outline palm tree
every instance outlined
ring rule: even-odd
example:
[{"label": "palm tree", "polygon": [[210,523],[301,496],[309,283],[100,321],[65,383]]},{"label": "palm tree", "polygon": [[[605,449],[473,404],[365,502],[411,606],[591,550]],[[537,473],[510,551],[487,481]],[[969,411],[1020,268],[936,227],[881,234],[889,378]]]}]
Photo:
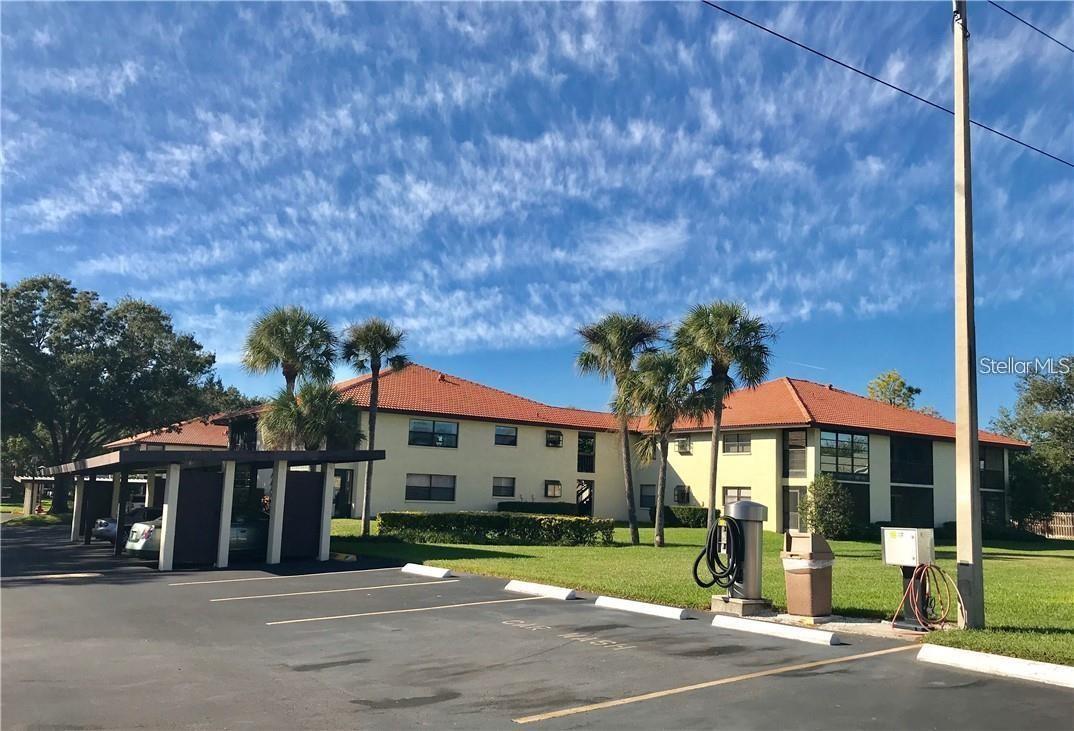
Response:
[{"label": "palm tree", "polygon": [[335,359],[337,342],[334,333],[326,320],[298,306],[274,307],[259,317],[253,324],[245,341],[242,363],[249,372],[263,374],[279,368],[284,375],[287,393],[293,395],[298,378],[328,382],[332,377],[332,364]]},{"label": "palm tree", "polygon": [[698,389],[699,398],[703,399],[713,416],[710,445],[711,451],[708,503],[708,525],[712,524],[715,518],[715,508],[720,431],[725,397],[739,387],[754,388],[765,379],[769,371],[770,343],[776,336],[775,331],[759,317],[752,316],[744,305],[733,302],[718,301],[693,307],[681,323],[673,338],[673,345],[680,358],[696,372],[708,369]]},{"label": "palm tree", "polygon": [[639,538],[632,476],[628,429],[630,414],[626,401],[617,397],[622,385],[628,378],[637,353],[653,348],[662,335],[664,326],[636,315],[612,313],[598,321],[581,327],[578,332],[583,341],[583,348],[577,357],[577,367],[582,374],[597,374],[603,379],[612,378],[616,388],[616,395],[612,402],[618,419],[621,458],[623,467],[631,542],[636,545],[640,542]]},{"label": "palm tree", "polygon": [[263,442],[269,449],[295,449],[318,450],[330,442],[355,447],[365,439],[358,426],[358,409],[328,382],[306,381],[298,389],[297,394],[291,394],[285,388],[279,391],[259,418],[258,425]]},{"label": "palm tree", "polygon": [[[369,408],[368,445],[370,450],[375,448],[376,421],[379,397],[379,381],[382,367],[386,364],[394,371],[398,371],[410,364],[407,356],[400,352],[406,336],[404,332],[381,318],[371,317],[363,322],[349,326],[343,335],[342,358],[361,372],[368,370],[371,374]],[[368,536],[370,529],[371,494],[373,485],[374,462],[370,460],[366,462],[366,476],[363,490],[361,536]]]},{"label": "palm tree", "polygon": [[667,475],[669,437],[676,420],[682,417],[692,416],[700,418],[703,406],[695,396],[691,374],[676,353],[671,351],[643,352],[637,359],[636,367],[621,389],[620,397],[627,402],[627,408],[648,418],[649,431],[635,446],[640,461],[644,463],[658,462],[654,525],[654,547],[664,546],[664,511]]}]

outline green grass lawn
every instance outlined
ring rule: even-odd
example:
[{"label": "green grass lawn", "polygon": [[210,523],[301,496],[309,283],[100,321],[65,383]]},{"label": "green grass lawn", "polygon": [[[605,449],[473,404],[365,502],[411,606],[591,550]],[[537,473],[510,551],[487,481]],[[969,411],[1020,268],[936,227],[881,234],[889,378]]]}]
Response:
[{"label": "green grass lawn", "polygon": [[[613,547],[500,546],[415,544],[357,538],[359,520],[333,520],[333,550],[441,565],[463,572],[557,584],[586,591],[679,606],[708,609],[712,591],[696,587],[691,575],[692,564],[704,539],[704,529],[670,528],[666,531],[667,546],[661,550],[651,547],[652,529],[641,528],[642,546],[629,546],[627,529],[617,528]],[[929,634],[929,642],[1070,665],[1074,665],[1074,541],[1050,541],[1043,543],[995,543],[985,547],[986,618],[989,630],[936,632]],[[881,564],[879,542],[832,541],[837,558],[833,572],[834,612],[849,616],[890,618],[901,598],[901,576],[899,569]],[[778,555],[783,541],[780,534],[765,533],[764,593],[779,609],[785,608],[785,584]],[[954,546],[939,546],[936,562],[954,577]]]},{"label": "green grass lawn", "polygon": [[46,514],[20,515],[12,518],[3,524],[5,527],[24,526],[34,526],[51,525],[70,524],[72,516],[68,513],[57,515]]},{"label": "green grass lawn", "polygon": [[[19,501],[10,501],[0,502],[0,514],[13,513],[18,514],[22,514],[23,510],[23,503],[20,499]],[[51,506],[51,499],[45,499],[40,502],[46,512]]]}]

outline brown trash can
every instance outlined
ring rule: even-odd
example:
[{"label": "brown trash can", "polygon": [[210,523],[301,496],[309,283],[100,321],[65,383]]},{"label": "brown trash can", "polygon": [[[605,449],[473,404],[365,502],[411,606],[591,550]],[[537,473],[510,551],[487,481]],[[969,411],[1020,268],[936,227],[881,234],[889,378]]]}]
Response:
[{"label": "brown trash can", "polygon": [[819,617],[830,615],[832,610],[832,566],[834,562],[834,555],[827,541],[819,534],[788,531],[784,538],[784,549],[780,555],[784,566],[786,583],[787,611],[792,615]]}]

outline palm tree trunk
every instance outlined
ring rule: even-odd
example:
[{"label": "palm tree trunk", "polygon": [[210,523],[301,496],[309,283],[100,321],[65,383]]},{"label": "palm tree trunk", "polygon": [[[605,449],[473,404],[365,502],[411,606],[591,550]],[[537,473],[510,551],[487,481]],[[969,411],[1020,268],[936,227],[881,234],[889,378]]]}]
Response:
[{"label": "palm tree trunk", "polygon": [[632,545],[638,545],[640,541],[635,503],[635,499],[630,456],[628,422],[626,415],[619,416],[620,450],[624,474],[625,489],[628,511],[628,523]]},{"label": "palm tree trunk", "polygon": [[[379,397],[379,387],[380,363],[374,359],[371,363],[371,375],[368,438],[368,449],[373,450],[375,446],[375,436],[377,409]],[[367,537],[370,532],[371,493],[373,485],[374,460],[370,459],[366,463],[366,473],[363,487],[361,537]]]},{"label": "palm tree trunk", "polygon": [[715,511],[715,506],[717,491],[717,485],[719,450],[719,444],[722,416],[724,393],[724,387],[721,379],[715,387],[716,391],[713,415],[713,424],[711,432],[710,447],[711,460],[708,502],[707,524],[710,528],[716,518]]},{"label": "palm tree trunk", "polygon": [[295,387],[297,379],[297,372],[293,367],[286,365],[283,368],[283,373],[285,380],[286,390],[289,395],[293,396],[295,392]]},{"label": "palm tree trunk", "polygon": [[665,435],[660,437],[658,471],[656,492],[654,526],[654,546],[659,548],[664,546],[664,508],[666,488],[668,453],[668,439]]}]

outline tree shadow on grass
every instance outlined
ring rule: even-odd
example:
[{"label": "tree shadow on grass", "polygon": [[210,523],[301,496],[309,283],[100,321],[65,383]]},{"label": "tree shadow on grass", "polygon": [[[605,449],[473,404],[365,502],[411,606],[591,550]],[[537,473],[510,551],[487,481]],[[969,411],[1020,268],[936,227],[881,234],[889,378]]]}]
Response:
[{"label": "tree shadow on grass", "polygon": [[[1074,560],[1074,554],[1070,555],[1036,555],[1024,553],[997,553],[988,551],[983,553],[983,559],[986,563],[992,561],[1024,561],[1028,562],[1053,560]],[[952,547],[945,549],[937,549],[935,553],[936,559],[955,561],[957,560],[957,551]]]},{"label": "tree shadow on grass", "polygon": [[995,631],[1017,633],[1028,633],[1061,637],[1074,637],[1074,628],[1040,627],[1033,626],[987,625],[984,631]]}]

